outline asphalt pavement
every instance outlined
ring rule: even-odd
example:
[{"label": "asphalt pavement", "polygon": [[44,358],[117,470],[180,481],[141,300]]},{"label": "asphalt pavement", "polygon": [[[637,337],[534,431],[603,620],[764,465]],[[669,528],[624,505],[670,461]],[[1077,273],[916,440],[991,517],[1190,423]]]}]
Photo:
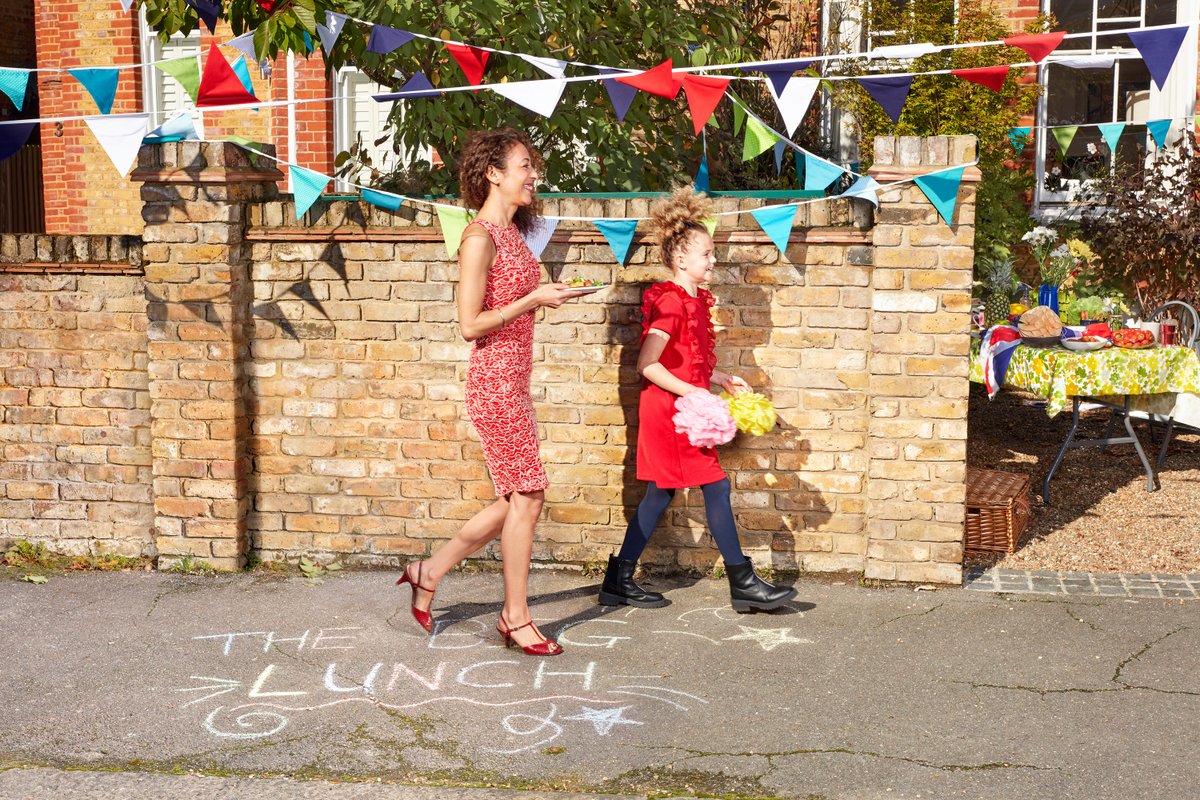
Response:
[{"label": "asphalt pavement", "polygon": [[452,574],[438,589],[433,637],[417,627],[391,572],[349,572],[312,582],[268,573],[211,577],[144,573],[67,573],[40,585],[0,579],[0,626],[6,646],[0,662],[0,798],[346,798],[567,800],[586,797],[877,798],[1155,798],[1191,795],[1200,782],[1195,720],[1200,712],[1200,604],[1188,599],[1009,595],[952,589],[869,588],[849,579],[800,579],[798,600],[779,613],[739,615],[729,609],[726,583],[710,579],[657,581],[673,604],[657,610],[607,609],[595,603],[599,580],[561,572],[535,572],[530,581],[535,618],[567,648],[564,656],[538,659],[504,647],[494,627],[502,596],[498,574]]}]

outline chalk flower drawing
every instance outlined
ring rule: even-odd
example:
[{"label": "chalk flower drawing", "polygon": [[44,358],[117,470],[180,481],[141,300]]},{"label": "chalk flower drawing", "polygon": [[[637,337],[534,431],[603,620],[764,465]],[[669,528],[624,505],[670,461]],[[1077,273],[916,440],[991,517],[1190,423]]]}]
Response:
[{"label": "chalk flower drawing", "polygon": [[585,705],[579,714],[569,717],[564,717],[565,720],[592,722],[597,734],[601,736],[607,736],[615,725],[642,725],[642,722],[624,718],[622,714],[633,706],[621,706],[616,708],[602,709],[595,709]]}]

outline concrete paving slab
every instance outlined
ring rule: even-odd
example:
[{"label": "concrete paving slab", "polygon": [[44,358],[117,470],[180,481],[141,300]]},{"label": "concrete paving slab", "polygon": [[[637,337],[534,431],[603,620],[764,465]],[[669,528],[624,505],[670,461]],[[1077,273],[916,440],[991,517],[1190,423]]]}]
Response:
[{"label": "concrete paving slab", "polygon": [[[596,581],[565,573],[536,572],[531,581],[535,617],[567,648],[563,656],[540,660],[503,647],[493,628],[502,596],[499,577],[487,574],[453,574],[439,587],[435,635],[429,636],[409,617],[407,598],[388,573],[340,573],[317,585],[273,575],[202,577],[150,573],[61,575],[42,586],[0,580],[0,626],[7,648],[0,662],[1,764],[140,773],[192,772],[229,780],[259,776],[326,781],[331,778],[544,792],[803,798],[1024,797],[1159,798],[1200,780],[1191,728],[1200,706],[1199,605],[1192,600],[995,594],[956,590],[919,591],[802,581],[798,601],[780,614],[737,615],[730,610],[724,581],[660,581],[673,605],[660,610],[606,609],[595,604]],[[5,781],[51,778],[22,769],[0,775]]]}]

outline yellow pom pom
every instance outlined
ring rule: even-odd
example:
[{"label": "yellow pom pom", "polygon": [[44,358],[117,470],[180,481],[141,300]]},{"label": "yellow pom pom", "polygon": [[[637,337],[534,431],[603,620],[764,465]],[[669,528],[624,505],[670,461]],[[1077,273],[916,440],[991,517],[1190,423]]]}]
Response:
[{"label": "yellow pom pom", "polygon": [[728,402],[730,413],[739,430],[755,436],[760,436],[775,428],[777,414],[770,400],[760,393],[746,392],[733,396],[723,391],[721,397]]}]

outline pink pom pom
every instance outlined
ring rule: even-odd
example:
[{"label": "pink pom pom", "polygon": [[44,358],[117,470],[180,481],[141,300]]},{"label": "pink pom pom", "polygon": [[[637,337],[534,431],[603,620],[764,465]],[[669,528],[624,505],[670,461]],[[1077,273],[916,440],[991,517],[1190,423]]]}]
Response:
[{"label": "pink pom pom", "polygon": [[692,445],[698,447],[713,447],[727,443],[733,439],[737,431],[737,427],[730,413],[728,403],[719,397],[705,390],[696,390],[677,398],[675,402],[676,413],[672,419],[677,433],[686,433]]}]

